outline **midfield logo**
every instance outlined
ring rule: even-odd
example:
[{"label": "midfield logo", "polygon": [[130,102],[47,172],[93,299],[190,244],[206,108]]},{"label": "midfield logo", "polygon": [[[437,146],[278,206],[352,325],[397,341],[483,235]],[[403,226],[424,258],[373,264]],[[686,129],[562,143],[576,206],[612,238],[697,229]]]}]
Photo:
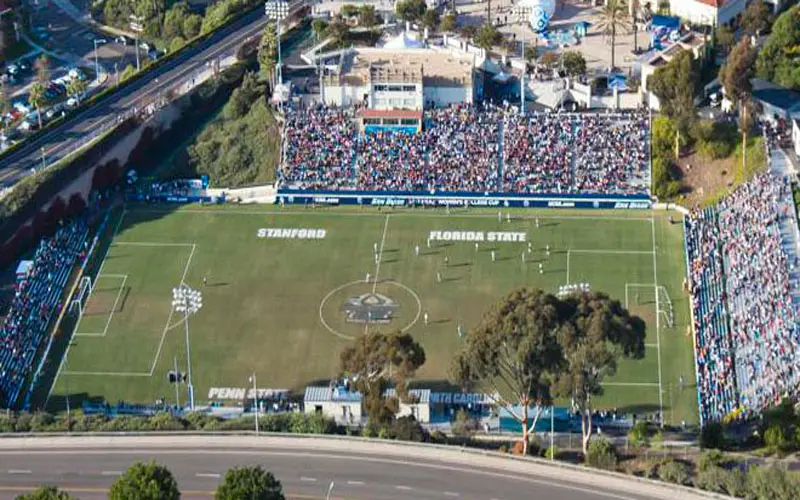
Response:
[{"label": "midfield logo", "polygon": [[347,322],[354,323],[374,323],[387,324],[391,322],[399,306],[395,301],[384,295],[376,293],[366,293],[359,296],[348,298],[342,308]]}]

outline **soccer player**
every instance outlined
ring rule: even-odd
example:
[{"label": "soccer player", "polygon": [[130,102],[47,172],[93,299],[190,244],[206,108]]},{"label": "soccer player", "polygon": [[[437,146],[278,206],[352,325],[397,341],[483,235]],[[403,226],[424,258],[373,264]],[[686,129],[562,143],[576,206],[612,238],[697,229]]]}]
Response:
[{"label": "soccer player", "polygon": [[425,311],[423,317],[425,326],[428,326],[429,320],[429,316],[427,311]]},{"label": "soccer player", "polygon": [[419,253],[420,249],[418,244],[416,245],[415,246],[415,256],[419,256]]},{"label": "soccer player", "polygon": [[366,273],[365,282],[368,283],[370,282],[371,275],[370,272],[368,272]]},{"label": "soccer player", "polygon": [[475,252],[478,252],[479,250],[479,244],[477,241],[475,244]]},{"label": "soccer player", "polygon": [[492,250],[491,252],[491,256],[492,262],[494,262],[496,261],[496,257],[495,250]]},{"label": "soccer player", "polygon": [[535,224],[536,228],[539,228],[540,226],[539,222],[539,218],[537,216],[535,219]]},{"label": "soccer player", "polygon": [[457,332],[460,339],[463,335],[463,332],[461,324],[459,323],[457,327]]},{"label": "soccer player", "polygon": [[441,273],[439,272],[436,273],[436,278],[438,283],[441,283]]},{"label": "soccer player", "polygon": [[546,254],[548,258],[550,255],[550,251],[549,244],[547,244],[546,247]]},{"label": "soccer player", "polygon": [[543,264],[541,263],[539,263],[539,273],[540,275],[543,274]]},{"label": "soccer player", "polygon": [[530,242],[529,241],[527,245],[528,251],[528,253],[532,253],[532,243]]},{"label": "soccer player", "polygon": [[502,212],[500,211],[498,211],[498,223],[501,223],[502,221]]},{"label": "soccer player", "polygon": [[449,266],[449,256],[445,256],[444,259],[445,268]]},{"label": "soccer player", "polygon": [[379,256],[376,252],[374,256],[375,262],[377,265],[379,261]]},{"label": "soccer player", "polygon": [[510,213],[506,213],[506,219],[507,223],[510,223],[511,222],[511,218]]},{"label": "soccer player", "polygon": [[431,241],[429,237],[427,240],[427,248],[431,248]]},{"label": "soccer player", "polygon": [[378,243],[376,242],[375,241],[373,245],[374,253],[377,254],[378,252]]},{"label": "soccer player", "polygon": [[526,261],[525,260],[525,253],[523,249],[523,252],[521,254],[521,261],[523,265],[524,265]]}]

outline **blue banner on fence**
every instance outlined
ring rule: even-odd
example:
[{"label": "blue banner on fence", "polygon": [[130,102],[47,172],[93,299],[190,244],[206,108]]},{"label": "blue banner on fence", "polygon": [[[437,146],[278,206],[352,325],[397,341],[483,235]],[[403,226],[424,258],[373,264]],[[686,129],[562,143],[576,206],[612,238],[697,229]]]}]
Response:
[{"label": "blue banner on fence", "polygon": [[387,206],[471,207],[504,207],[549,208],[604,209],[652,209],[652,202],[646,194],[636,195],[538,195],[451,193],[433,194],[429,193],[375,192],[307,191],[303,190],[279,189],[277,203],[294,204]]}]

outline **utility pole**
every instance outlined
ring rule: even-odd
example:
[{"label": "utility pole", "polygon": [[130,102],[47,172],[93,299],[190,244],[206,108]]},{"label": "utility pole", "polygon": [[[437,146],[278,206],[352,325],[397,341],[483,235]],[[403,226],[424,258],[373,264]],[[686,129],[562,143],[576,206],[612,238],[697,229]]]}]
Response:
[{"label": "utility pole", "polygon": [[180,410],[179,393],[179,375],[177,361],[177,356],[174,356],[174,369],[175,379],[174,383],[175,385],[175,389],[176,407]]},{"label": "utility pole", "polygon": [[139,34],[144,28],[143,22],[144,18],[140,16],[133,15],[129,16],[131,21],[129,25],[130,29],[136,33],[135,44],[136,66],[138,72],[140,69],[139,38]]},{"label": "utility pole", "polygon": [[253,393],[255,412],[255,431],[257,437],[259,434],[259,412],[260,412],[258,396],[258,392],[255,372],[254,371],[250,379],[253,385]]}]

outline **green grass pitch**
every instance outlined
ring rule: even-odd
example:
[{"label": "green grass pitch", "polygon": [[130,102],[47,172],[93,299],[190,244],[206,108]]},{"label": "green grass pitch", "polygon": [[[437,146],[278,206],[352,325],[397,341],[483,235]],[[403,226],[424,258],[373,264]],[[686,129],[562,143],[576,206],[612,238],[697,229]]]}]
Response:
[{"label": "green grass pitch", "polygon": [[[459,345],[458,325],[465,331],[476,325],[485,310],[515,286],[539,287],[555,293],[565,283],[583,282],[624,302],[647,322],[646,358],[622,362],[616,375],[608,380],[597,407],[652,411],[662,407],[667,422],[697,422],[691,335],[686,334],[689,320],[688,297],[681,287],[685,273],[682,225],[669,223],[665,212],[511,211],[498,222],[497,211],[476,209],[440,210],[407,209],[385,210],[350,208],[209,207],[189,206],[173,209],[148,206],[129,206],[121,219],[53,388],[49,406],[62,407],[66,393],[74,404],[87,397],[150,403],[159,397],[174,402],[174,388],[166,381],[175,361],[185,371],[186,349],[182,316],[171,311],[171,289],[183,280],[203,292],[203,309],[189,319],[192,368],[197,403],[206,401],[210,387],[246,387],[250,373],[257,372],[260,387],[302,389],[305,385],[329,379],[337,373],[340,351],[356,336],[373,329],[406,329],[426,348],[427,362],[418,375],[418,383],[444,383],[450,359]],[[390,297],[398,307],[390,325],[348,323],[342,308],[347,299],[373,291]],[[471,242],[426,242],[430,231],[510,231],[526,233],[528,242],[480,243],[478,250]],[[256,237],[260,228],[324,228],[325,239],[273,239]],[[657,320],[654,283],[665,288],[674,308],[674,327],[668,327],[663,315]],[[378,246],[380,261],[375,263],[374,245]],[[186,401],[186,388],[181,386],[181,400]],[[680,376],[687,382],[682,390],[678,385]]]}]

